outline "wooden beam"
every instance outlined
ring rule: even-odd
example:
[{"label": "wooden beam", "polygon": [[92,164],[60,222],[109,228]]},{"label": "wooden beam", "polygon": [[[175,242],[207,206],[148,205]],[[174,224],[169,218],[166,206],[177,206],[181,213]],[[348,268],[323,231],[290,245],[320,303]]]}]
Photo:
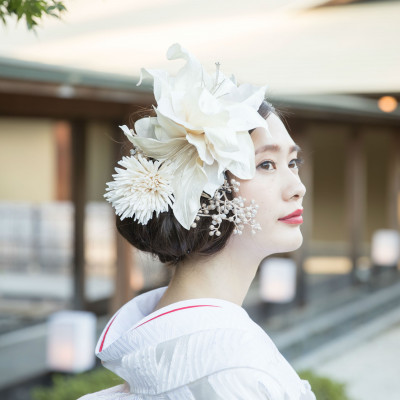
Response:
[{"label": "wooden beam", "polygon": [[50,82],[8,79],[0,78],[0,96],[4,94],[6,95],[31,96],[47,98],[73,100],[85,100],[110,103],[125,104],[141,104],[143,105],[150,104],[155,100],[151,90],[136,88],[133,91],[130,87],[124,88],[91,86],[78,84],[74,85],[60,82]]},{"label": "wooden beam", "polygon": [[107,101],[103,101],[73,98],[69,99],[39,96],[27,94],[26,95],[14,94],[6,94],[0,93],[0,115],[5,116],[31,117],[64,119],[88,119],[109,120],[114,119],[123,120],[127,120],[129,116],[137,107],[137,105]]},{"label": "wooden beam", "polygon": [[74,309],[80,310],[85,309],[85,216],[86,194],[86,123],[82,120],[75,120],[71,122],[71,129],[72,171],[71,178],[72,198],[74,209],[74,233],[73,256],[73,303]]}]

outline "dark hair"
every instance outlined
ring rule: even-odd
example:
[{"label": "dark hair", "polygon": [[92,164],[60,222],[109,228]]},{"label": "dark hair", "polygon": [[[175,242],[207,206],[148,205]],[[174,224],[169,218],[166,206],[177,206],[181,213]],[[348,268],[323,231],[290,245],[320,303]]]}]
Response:
[{"label": "dark hair", "polygon": [[[119,232],[128,242],[138,249],[142,251],[148,252],[158,257],[161,262],[171,265],[175,265],[181,261],[193,255],[208,256],[215,254],[225,246],[234,229],[234,225],[227,220],[223,220],[219,229],[222,235],[218,236],[209,236],[210,218],[202,218],[198,221],[196,221],[197,227],[187,230],[178,222],[173,213],[171,208],[166,212],[162,213],[157,217],[151,218],[145,226],[130,218],[126,218],[122,221],[117,215],[116,225]],[[277,113],[274,107],[266,101],[263,101],[257,112],[265,119],[269,116],[271,112]],[[201,204],[206,203],[208,198],[201,196]],[[226,193],[228,198],[232,199],[233,193]]]}]

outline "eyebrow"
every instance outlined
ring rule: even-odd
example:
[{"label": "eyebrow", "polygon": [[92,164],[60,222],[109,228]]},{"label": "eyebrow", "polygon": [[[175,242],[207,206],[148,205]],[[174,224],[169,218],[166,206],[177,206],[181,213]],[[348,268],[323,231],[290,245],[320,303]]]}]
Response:
[{"label": "eyebrow", "polygon": [[[281,147],[279,145],[275,144],[270,144],[272,145],[265,145],[261,147],[256,150],[255,154],[257,154],[268,151],[277,152],[281,151]],[[302,151],[299,145],[294,145],[289,148],[289,154],[291,154],[293,152],[300,152]]]}]

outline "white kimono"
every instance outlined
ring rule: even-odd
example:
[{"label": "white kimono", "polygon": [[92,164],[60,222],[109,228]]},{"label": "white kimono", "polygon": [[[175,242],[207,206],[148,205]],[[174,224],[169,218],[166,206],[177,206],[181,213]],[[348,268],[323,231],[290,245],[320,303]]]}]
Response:
[{"label": "white kimono", "polygon": [[162,287],[143,294],[133,299],[122,307],[110,320],[99,339],[96,349],[96,354],[102,361],[104,366],[123,378],[128,383],[81,397],[81,400],[162,400],[237,400],[316,400],[308,381],[301,379],[278,350],[268,335],[251,319],[243,308],[229,301],[211,298],[194,299],[177,302],[152,312],[167,287]]}]

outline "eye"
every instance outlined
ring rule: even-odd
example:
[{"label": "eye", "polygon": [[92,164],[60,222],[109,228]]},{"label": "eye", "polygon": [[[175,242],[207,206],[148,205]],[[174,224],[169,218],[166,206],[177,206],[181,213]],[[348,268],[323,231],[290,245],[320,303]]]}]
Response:
[{"label": "eye", "polygon": [[259,167],[260,167],[266,170],[273,170],[273,168],[269,168],[269,166],[275,166],[275,163],[272,161],[265,161],[260,164],[259,163]]},{"label": "eye", "polygon": [[[271,170],[276,169],[276,165],[275,162],[268,160],[270,161],[265,161],[259,164],[259,167],[268,171],[273,171]],[[292,159],[289,164],[289,167],[293,169],[299,169],[300,167],[304,162],[305,161],[301,158],[295,158],[297,159]]]},{"label": "eye", "polygon": [[290,161],[289,166],[293,165],[293,167],[291,168],[299,169],[302,164],[304,163],[304,159],[300,157],[295,159],[294,159]]}]

